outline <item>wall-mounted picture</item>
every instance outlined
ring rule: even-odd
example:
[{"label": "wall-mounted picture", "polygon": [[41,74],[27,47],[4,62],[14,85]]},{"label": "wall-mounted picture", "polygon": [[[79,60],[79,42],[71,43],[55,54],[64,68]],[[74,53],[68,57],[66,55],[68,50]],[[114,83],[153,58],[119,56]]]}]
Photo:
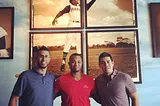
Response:
[{"label": "wall-mounted picture", "polygon": [[36,53],[38,48],[42,46],[46,46],[49,50],[51,54],[51,61],[48,67],[48,71],[53,73],[58,76],[69,72],[70,71],[69,69],[68,62],[69,56],[73,53],[81,53],[81,33],[79,32],[71,32],[62,33],[40,32],[31,32],[30,35],[30,59],[29,68],[31,69],[35,67],[36,67],[37,63],[37,53]]},{"label": "wall-mounted picture", "polygon": [[138,32],[137,30],[133,30],[127,31],[129,30],[124,31],[120,30],[121,31],[115,31],[97,32],[88,32],[87,35],[87,39],[88,44],[87,49],[88,65],[88,75],[93,76],[91,77],[95,78],[102,73],[101,69],[99,67],[99,63],[98,59],[99,55],[103,52],[107,52],[111,54],[113,56],[114,64],[114,68],[118,70],[126,73],[130,75],[135,83],[141,83],[141,79],[140,62],[139,54],[138,39]]},{"label": "wall-mounted picture", "polygon": [[40,28],[38,29],[45,28],[61,28],[80,27],[81,25],[81,6],[77,4],[80,4],[80,0],[42,0],[31,0],[31,12],[30,10],[31,16],[31,29],[35,28],[33,29]]},{"label": "wall-mounted picture", "polygon": [[82,24],[88,27],[135,27],[137,26],[136,5],[136,0],[84,0],[86,1],[77,0],[31,0],[30,9],[30,17],[31,15],[30,28],[33,29],[46,29],[67,28],[81,28]]},{"label": "wall-mounted picture", "polygon": [[[86,12],[87,14],[87,26],[90,27],[136,27],[137,25],[136,7],[136,0],[96,0],[92,7]],[[87,0],[87,4],[89,1],[91,0]]]},{"label": "wall-mounted picture", "polygon": [[151,29],[152,39],[153,57],[160,57],[160,3],[150,3],[149,5],[150,15],[150,19]]},{"label": "wall-mounted picture", "polygon": [[14,28],[14,7],[0,7],[0,59],[13,59],[13,44],[14,32],[13,34]]}]

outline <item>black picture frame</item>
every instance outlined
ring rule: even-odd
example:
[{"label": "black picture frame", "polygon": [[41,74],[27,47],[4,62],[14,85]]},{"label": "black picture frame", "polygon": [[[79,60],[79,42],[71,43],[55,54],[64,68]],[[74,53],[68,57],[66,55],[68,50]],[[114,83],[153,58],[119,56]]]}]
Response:
[{"label": "black picture frame", "polygon": [[150,20],[151,33],[152,43],[152,47],[153,57],[157,58],[158,57],[159,59],[160,55],[160,29],[159,31],[160,27],[160,3],[150,3],[149,6]]},{"label": "black picture frame", "polygon": [[105,30],[107,31],[88,31],[87,34],[87,58],[88,64],[87,62],[88,71],[87,73],[94,78],[95,78],[103,72],[99,69],[98,57],[102,52],[106,52],[110,53],[113,57],[113,58],[115,65],[115,69],[126,73],[130,75],[135,83],[142,83],[141,79],[140,60],[139,52],[138,35],[138,31],[136,30],[118,30],[114,31],[110,30]]},{"label": "black picture frame", "polygon": [[13,59],[14,45],[14,7],[0,7],[0,59]]}]

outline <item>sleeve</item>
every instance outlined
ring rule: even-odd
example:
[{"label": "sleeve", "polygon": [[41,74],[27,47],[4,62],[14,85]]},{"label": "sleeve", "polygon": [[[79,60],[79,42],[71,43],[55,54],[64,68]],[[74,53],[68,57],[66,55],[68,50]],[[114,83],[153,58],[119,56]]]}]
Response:
[{"label": "sleeve", "polygon": [[89,10],[92,5],[93,5],[96,0],[91,0],[87,5],[87,10]]},{"label": "sleeve", "polygon": [[60,87],[60,78],[56,79],[58,80],[55,80],[54,92],[57,93],[59,93],[61,88]]},{"label": "sleeve", "polygon": [[92,97],[97,103],[101,104],[101,100],[98,92],[97,85],[97,80],[94,81],[95,84],[94,91],[92,95]]},{"label": "sleeve", "polygon": [[70,9],[70,5],[66,6],[63,10],[59,11],[61,12],[61,14],[69,13]]},{"label": "sleeve", "polygon": [[94,80],[91,78],[90,79],[91,89],[91,93],[94,92],[95,86]]},{"label": "sleeve", "polygon": [[129,75],[126,74],[126,89],[129,94],[135,93],[136,92],[136,88],[134,83],[132,79]]},{"label": "sleeve", "polygon": [[22,95],[24,92],[27,86],[27,82],[26,78],[22,72],[18,78],[18,80],[17,80],[12,92],[12,95],[18,96],[22,96]]}]

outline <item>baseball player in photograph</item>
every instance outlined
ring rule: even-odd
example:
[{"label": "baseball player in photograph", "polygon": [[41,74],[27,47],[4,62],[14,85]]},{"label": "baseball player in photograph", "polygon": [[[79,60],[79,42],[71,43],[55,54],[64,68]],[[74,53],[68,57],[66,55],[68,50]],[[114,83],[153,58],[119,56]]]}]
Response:
[{"label": "baseball player in photograph", "polygon": [[[70,4],[68,5],[56,15],[52,23],[53,26],[57,24],[58,24],[58,20],[56,20],[64,14],[68,13],[69,17],[69,21],[67,27],[80,27],[80,19],[81,21],[80,16],[81,18],[80,13],[80,0],[69,0]],[[66,35],[65,43],[63,51],[63,58],[62,63],[60,69],[62,72],[65,71],[66,58],[71,46],[73,42],[76,42],[76,49],[78,54],[81,54],[81,45],[80,38],[81,38],[79,34],[80,33],[70,33]],[[92,5],[93,5],[96,0],[92,0],[87,4],[86,5],[87,10],[89,10]]]}]

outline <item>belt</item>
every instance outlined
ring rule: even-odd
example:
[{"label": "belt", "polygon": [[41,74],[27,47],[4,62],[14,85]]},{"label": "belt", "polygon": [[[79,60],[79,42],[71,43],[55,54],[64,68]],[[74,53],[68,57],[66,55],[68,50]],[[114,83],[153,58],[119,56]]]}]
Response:
[{"label": "belt", "polygon": [[79,21],[78,21],[74,21],[72,22],[79,23]]}]

